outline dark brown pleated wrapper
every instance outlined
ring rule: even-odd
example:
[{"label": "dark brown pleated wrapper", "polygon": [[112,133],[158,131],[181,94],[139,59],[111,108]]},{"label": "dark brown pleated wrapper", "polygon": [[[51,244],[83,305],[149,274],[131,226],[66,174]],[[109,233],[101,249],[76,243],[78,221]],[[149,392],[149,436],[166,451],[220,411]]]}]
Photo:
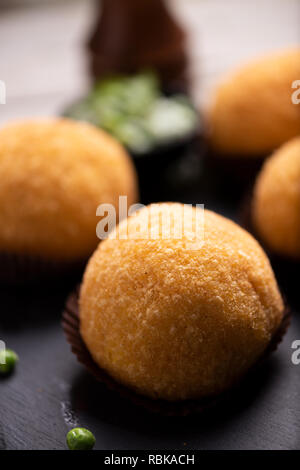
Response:
[{"label": "dark brown pleated wrapper", "polygon": [[87,260],[65,261],[56,261],[36,256],[13,253],[0,252],[0,283],[11,285],[19,285],[40,284],[46,281],[53,281],[56,279],[79,277],[85,266]]},{"label": "dark brown pleated wrapper", "polygon": [[252,216],[253,185],[247,192],[241,204],[239,212],[239,221],[240,225],[255,237],[258,241],[268,256],[271,263],[279,284],[288,300],[288,302],[293,304],[298,308],[300,305],[299,286],[300,264],[300,260],[275,253],[267,246],[259,236],[253,225]]},{"label": "dark brown pleated wrapper", "polygon": [[[70,345],[72,351],[76,356],[79,362],[100,382],[106,385],[109,389],[118,393],[123,397],[151,412],[167,416],[185,416],[194,413],[201,413],[213,407],[223,401],[230,396],[231,390],[225,392],[220,395],[198,400],[189,400],[174,402],[163,400],[147,398],[116,382],[107,372],[102,369],[95,363],[83,341],[80,334],[79,305],[78,306],[79,294],[79,287],[73,292],[72,292],[67,300],[63,314],[62,325],[66,338]],[[251,369],[251,372],[258,367],[272,352],[276,350],[287,330],[290,323],[290,309],[286,307],[281,325],[273,336],[272,340],[262,356]],[[242,380],[233,387],[237,387]]]}]

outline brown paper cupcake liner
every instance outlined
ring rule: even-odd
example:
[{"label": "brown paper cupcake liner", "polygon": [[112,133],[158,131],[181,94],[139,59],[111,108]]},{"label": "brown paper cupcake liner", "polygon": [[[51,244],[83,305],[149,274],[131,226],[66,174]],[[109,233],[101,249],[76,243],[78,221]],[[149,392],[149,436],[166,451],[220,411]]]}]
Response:
[{"label": "brown paper cupcake liner", "polygon": [[253,225],[252,218],[251,207],[253,192],[253,185],[247,192],[241,204],[239,212],[239,221],[240,225],[255,237],[262,247],[268,256],[281,288],[282,288],[289,301],[295,302],[298,305],[300,305],[299,288],[300,260],[294,259],[293,258],[275,253],[267,246],[259,236]]},{"label": "brown paper cupcake liner", "polygon": [[[128,399],[135,404],[143,407],[148,411],[167,416],[185,416],[194,413],[200,413],[207,410],[223,401],[230,396],[232,390],[237,388],[242,379],[229,390],[220,395],[197,400],[189,400],[174,402],[169,402],[165,400],[155,399],[148,398],[138,394],[117,382],[105,371],[98,366],[94,361],[80,335],[80,326],[78,302],[79,298],[79,288],[72,292],[67,300],[63,314],[62,325],[66,338],[78,360],[98,381],[103,383],[111,390]],[[283,319],[280,326],[274,335],[267,349],[251,370],[256,369],[261,362],[273,352],[281,341],[287,330],[290,323],[290,309],[286,307],[284,313]]]},{"label": "brown paper cupcake liner", "polygon": [[86,263],[86,260],[67,261],[57,261],[35,256],[4,252],[0,252],[0,283],[16,285],[40,284],[45,281],[50,280],[59,279],[67,277],[79,276],[83,269]]}]

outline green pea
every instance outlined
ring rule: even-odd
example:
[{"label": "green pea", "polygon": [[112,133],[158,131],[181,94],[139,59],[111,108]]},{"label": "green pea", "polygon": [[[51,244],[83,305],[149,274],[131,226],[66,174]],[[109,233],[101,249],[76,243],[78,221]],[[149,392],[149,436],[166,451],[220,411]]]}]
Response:
[{"label": "green pea", "polygon": [[17,354],[12,350],[8,349],[6,349],[0,351],[0,374],[8,374],[12,372],[15,366],[19,359]]},{"label": "green pea", "polygon": [[84,428],[74,428],[68,432],[66,440],[68,446],[70,450],[90,450],[94,447],[96,440],[93,434],[88,430]]}]

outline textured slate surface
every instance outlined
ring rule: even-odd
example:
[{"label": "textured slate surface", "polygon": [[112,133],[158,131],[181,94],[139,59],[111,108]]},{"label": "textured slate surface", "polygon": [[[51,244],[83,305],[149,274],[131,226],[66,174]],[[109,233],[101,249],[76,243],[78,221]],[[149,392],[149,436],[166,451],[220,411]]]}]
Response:
[{"label": "textured slate surface", "polygon": [[[28,292],[21,289],[10,289],[0,286],[0,338],[20,354],[20,363],[15,374],[0,381],[0,449],[64,449],[66,431],[77,424],[88,427],[96,433],[98,449],[300,449],[300,367],[291,363],[291,343],[300,337],[300,312],[295,312],[292,325],[278,352],[267,361],[254,380],[248,381],[231,399],[226,405],[200,416],[184,418],[165,418],[149,415],[108,392],[87,375],[71,353],[65,341],[60,325],[60,317],[65,298],[72,286],[66,284],[62,289],[51,285],[43,291]],[[71,99],[86,87],[87,81],[83,74],[84,58],[79,46],[90,23],[92,9],[90,0],[74,0],[63,2],[52,1],[41,6],[34,4],[29,10],[3,7],[0,13],[0,79],[7,81],[8,99],[6,106],[0,106],[0,123],[20,116],[45,115],[57,112]],[[299,42],[298,22],[299,0],[257,0],[253,1],[225,0],[174,0],[191,32],[191,52],[194,59],[194,76],[196,80],[196,95],[205,101],[207,90],[220,74],[231,66],[259,52]],[[236,215],[233,205],[216,192],[214,186],[203,180],[192,194],[183,191],[178,199],[188,202],[205,202],[208,207],[229,216]],[[11,3],[1,0],[0,5]]]},{"label": "textured slate surface", "polygon": [[[97,438],[97,448],[102,449],[291,449],[300,448],[300,403],[299,399],[300,367],[291,363],[292,341],[300,338],[300,312],[294,311],[292,325],[278,351],[264,363],[262,367],[233,394],[229,401],[202,415],[183,418],[167,418],[151,415],[130,404],[94,381],[76,361],[65,341],[60,324],[61,314],[65,299],[72,286],[67,284],[65,287],[51,286],[43,290],[8,289],[1,286],[0,295],[0,337],[21,356],[16,374],[0,380],[1,409],[0,418],[0,449],[65,449],[65,435],[68,430],[78,424],[89,428],[94,431]],[[219,209],[228,216],[232,211],[232,205],[224,202]],[[213,203],[207,206],[213,208]]]}]

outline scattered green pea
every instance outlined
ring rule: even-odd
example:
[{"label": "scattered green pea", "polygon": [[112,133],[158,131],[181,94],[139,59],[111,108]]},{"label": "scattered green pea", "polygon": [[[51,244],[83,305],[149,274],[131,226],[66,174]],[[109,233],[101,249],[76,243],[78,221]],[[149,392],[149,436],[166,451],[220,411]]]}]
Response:
[{"label": "scattered green pea", "polygon": [[0,351],[0,374],[8,374],[12,372],[15,366],[19,359],[17,354],[12,350],[8,349],[5,349]]},{"label": "scattered green pea", "polygon": [[96,440],[93,434],[88,430],[84,428],[80,428],[78,427],[79,428],[74,428],[67,433],[67,437],[66,438],[67,444],[70,450],[90,450],[94,447]]}]

